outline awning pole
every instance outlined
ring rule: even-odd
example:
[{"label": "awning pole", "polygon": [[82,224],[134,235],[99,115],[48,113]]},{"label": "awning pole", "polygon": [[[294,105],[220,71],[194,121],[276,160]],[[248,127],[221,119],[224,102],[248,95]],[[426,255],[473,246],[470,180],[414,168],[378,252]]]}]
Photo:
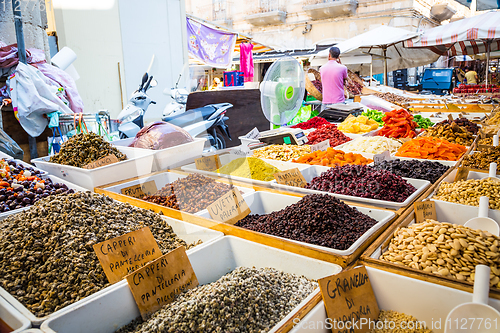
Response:
[{"label": "awning pole", "polygon": [[387,59],[386,55],[387,51],[387,47],[385,46],[381,49],[383,50],[384,64],[384,85],[388,86],[388,81],[387,64]]},{"label": "awning pole", "polygon": [[370,79],[369,84],[370,88],[372,86],[373,74],[373,58],[371,58],[370,67]]},{"label": "awning pole", "polygon": [[487,47],[486,54],[486,87],[488,90],[488,84],[489,68],[490,50],[490,45],[491,41],[489,39],[486,44],[486,49]]}]

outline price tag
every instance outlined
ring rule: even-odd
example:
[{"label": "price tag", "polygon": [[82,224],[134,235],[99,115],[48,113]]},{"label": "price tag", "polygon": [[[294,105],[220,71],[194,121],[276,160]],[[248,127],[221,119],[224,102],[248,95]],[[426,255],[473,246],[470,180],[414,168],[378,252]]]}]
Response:
[{"label": "price tag", "polygon": [[372,328],[379,315],[379,309],[365,266],[353,269],[347,270],[335,275],[318,280],[327,314],[333,324],[332,333],[343,332],[352,332],[361,333],[370,332],[371,329],[369,325],[370,321],[372,322]]},{"label": "price tag", "polygon": [[245,217],[250,213],[250,209],[245,201],[241,195],[238,189],[232,189],[207,207],[210,215],[214,220],[231,224],[234,224]]},{"label": "price tag", "polygon": [[450,123],[454,121],[453,116],[450,114],[448,114],[448,118],[450,122]]},{"label": "price tag", "polygon": [[94,250],[108,279],[111,284],[118,282],[128,274],[140,268],[150,261],[160,257],[162,254],[148,226],[143,228],[103,242],[93,245]]},{"label": "price tag", "polygon": [[388,160],[390,160],[390,152],[387,150],[379,154],[374,155],[374,157],[373,159],[375,164],[379,164],[383,161]]},{"label": "price tag", "polygon": [[195,159],[196,168],[199,170],[212,171],[219,169],[221,165],[220,159],[218,155],[209,155],[211,156],[200,157],[202,158]]},{"label": "price tag", "polygon": [[146,195],[151,195],[157,192],[157,188],[155,182],[153,181],[149,181],[142,184],[138,184],[121,189],[121,193],[125,195],[141,199]]},{"label": "price tag", "polygon": [[241,146],[240,146],[230,150],[229,153],[235,155],[243,157],[253,156],[253,151],[248,148],[247,146],[243,145]]},{"label": "price tag", "polygon": [[137,304],[143,319],[145,320],[153,313],[159,309],[164,305],[173,301],[175,296],[189,289],[192,289],[198,286],[198,281],[185,250],[183,245],[157,259],[138,270],[126,276],[129,287]]},{"label": "price tag", "polygon": [[311,153],[312,152],[320,150],[323,151],[327,150],[330,146],[330,144],[329,140],[325,140],[323,141],[318,143],[310,146]]},{"label": "price tag", "polygon": [[255,126],[253,129],[244,136],[244,138],[253,139],[255,140],[259,138],[260,137],[260,133],[258,129]]},{"label": "price tag", "polygon": [[104,157],[88,164],[83,166],[82,167],[82,168],[87,169],[93,169],[107,165],[108,165],[119,162],[118,158],[113,154],[111,154],[109,155]]},{"label": "price tag", "polygon": [[414,207],[415,217],[416,223],[420,223],[423,222],[428,219],[436,220],[437,222],[437,217],[435,205],[433,201],[424,201],[420,202],[416,202],[414,203]]},{"label": "price tag", "polygon": [[469,173],[470,169],[465,167],[459,167],[457,170],[457,172],[454,181],[455,182],[462,180],[467,180]]},{"label": "price tag", "polygon": [[301,172],[300,172],[298,168],[293,168],[295,169],[291,169],[280,172],[274,174],[274,178],[275,178],[278,184],[286,185],[291,186],[304,188],[307,184],[307,183]]}]

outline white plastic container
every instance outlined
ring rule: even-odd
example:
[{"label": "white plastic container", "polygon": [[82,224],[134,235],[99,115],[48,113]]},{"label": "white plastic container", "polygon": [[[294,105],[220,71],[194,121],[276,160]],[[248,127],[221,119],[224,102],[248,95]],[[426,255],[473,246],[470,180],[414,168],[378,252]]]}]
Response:
[{"label": "white plastic container", "polygon": [[154,159],[154,151],[123,147],[117,147],[119,151],[127,155],[127,160],[122,161],[93,169],[85,169],[67,165],[63,165],[49,162],[50,157],[48,156],[35,159],[31,161],[39,168],[73,183],[93,191],[94,187],[111,183],[122,180],[145,175],[151,173]]},{"label": "white plastic container", "polygon": [[[278,184],[275,180],[271,181],[271,185],[279,189],[282,189],[299,193],[310,194],[330,194],[342,200],[345,200],[359,202],[380,206],[387,208],[396,208],[404,207],[410,204],[415,198],[419,196],[430,186],[430,182],[426,180],[422,180],[407,178],[402,178],[415,187],[416,191],[403,202],[395,202],[383,200],[364,198],[321,191],[296,187]],[[313,178],[320,176],[325,171],[323,166],[309,166],[311,167],[301,172],[307,183],[311,182]]]},{"label": "white plastic container", "polygon": [[[214,176],[222,177],[244,182],[249,182],[253,184],[258,185],[264,186],[269,185],[272,181],[264,181],[234,176],[196,169],[195,163],[192,163],[182,167],[181,169],[188,172],[194,172]],[[310,167],[309,165],[296,163],[286,162],[275,160],[266,159],[265,162],[274,166],[281,171],[297,168],[302,172]],[[220,161],[223,166],[229,163],[234,160],[242,157],[237,155],[231,154],[225,154],[223,155],[219,155]]]},{"label": "white plastic container", "polygon": [[[347,249],[343,250],[334,249],[327,247],[294,240],[277,236],[273,236],[275,237],[317,249],[345,256],[352,254],[372,235],[394,218],[395,213],[385,210],[380,210],[354,206],[350,206],[354,208],[378,221],[378,222],[368,230]],[[263,215],[278,211],[296,203],[302,199],[301,197],[291,196],[268,192],[259,191],[247,194],[243,196],[251,211],[251,214]],[[211,218],[207,210],[204,210],[197,214],[206,218]]]},{"label": "white plastic container", "polygon": [[23,331],[31,327],[31,322],[10,304],[7,301],[0,297],[0,319],[4,321],[15,333]]},{"label": "white plastic container", "polygon": [[17,164],[21,164],[22,165],[26,168],[32,168],[35,170],[40,171],[40,176],[43,176],[48,174],[48,172],[41,169],[35,167],[35,166],[25,162],[21,160],[9,158],[11,159],[5,159],[7,160],[12,160],[16,162]]},{"label": "white plastic container", "polygon": [[[306,257],[231,236],[226,236],[206,246],[187,254],[197,277],[200,285],[211,283],[240,266],[249,267],[272,267],[285,272],[305,276],[311,279],[317,279],[339,273],[342,269],[338,265]],[[99,297],[85,302],[63,312],[42,324],[41,329],[47,333],[85,333],[89,332],[98,333],[110,333],[127,324],[140,315],[128,285],[124,284],[117,288],[109,291]],[[305,303],[320,292],[318,287],[314,292],[269,332],[275,332],[283,323],[296,314]]]},{"label": "white plastic container", "polygon": [[[168,217],[162,216],[162,217],[172,228],[179,238],[183,239],[186,243],[190,244],[198,240],[202,240],[203,243],[187,251],[188,254],[209,245],[214,241],[223,237],[223,233],[198,226]],[[37,317],[31,312],[13,296],[0,286],[0,297],[2,297],[24,316],[29,319],[34,326],[39,326],[42,322],[59,314],[65,311],[76,307],[90,299],[95,298],[121,286],[124,286],[128,289],[126,281],[122,280],[83,299],[44,317]],[[82,326],[83,332],[94,332],[91,330],[85,330],[85,325]],[[113,307],[109,307],[105,312],[109,311]],[[77,329],[71,323],[72,329]]]},{"label": "white plastic container", "polygon": [[[154,156],[153,172],[165,170],[171,168],[175,168],[185,164],[194,162],[194,159],[202,156],[204,146],[206,139],[204,138],[194,138],[194,141],[176,146],[159,150],[153,150],[138,148],[133,148],[153,152]],[[132,142],[134,138],[129,138],[121,140],[115,141],[112,143],[118,147],[128,147]]]},{"label": "white plastic container", "polygon": [[[395,274],[370,267],[366,267],[369,277],[378,305],[381,310],[391,310],[413,316],[420,322],[425,322],[427,328],[432,329],[434,333],[443,333],[445,328],[447,315],[457,305],[468,302],[472,302],[472,293],[467,292]],[[331,333],[331,330],[326,328],[326,321],[327,317],[324,302],[320,301],[300,322],[296,320],[296,325],[289,333],[305,332],[324,333]],[[500,311],[500,300],[489,298],[489,305]],[[469,325],[472,325],[472,320],[468,318]],[[497,323],[498,327],[500,330],[500,323]],[[492,325],[496,324],[492,321]]]}]

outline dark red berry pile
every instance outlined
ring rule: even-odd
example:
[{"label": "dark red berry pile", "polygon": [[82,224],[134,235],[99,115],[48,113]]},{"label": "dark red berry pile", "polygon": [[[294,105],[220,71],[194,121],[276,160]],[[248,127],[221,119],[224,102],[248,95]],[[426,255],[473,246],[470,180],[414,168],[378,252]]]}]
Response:
[{"label": "dark red berry pile", "polygon": [[352,140],[339,130],[335,124],[329,124],[331,123],[320,126],[316,131],[311,133],[307,136],[308,140],[309,140],[307,144],[312,145],[329,139],[330,147],[335,147]]},{"label": "dark red berry pile", "polygon": [[305,122],[300,123],[290,127],[293,128],[299,128],[304,130],[313,128],[317,128],[325,124],[329,124],[329,123],[326,119],[319,117],[315,116],[317,117],[314,117]]}]

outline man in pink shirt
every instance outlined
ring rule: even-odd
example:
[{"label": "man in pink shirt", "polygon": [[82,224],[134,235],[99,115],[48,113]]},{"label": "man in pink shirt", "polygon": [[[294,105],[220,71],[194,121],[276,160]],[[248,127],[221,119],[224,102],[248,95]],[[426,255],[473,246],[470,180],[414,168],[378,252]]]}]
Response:
[{"label": "man in pink shirt", "polygon": [[328,62],[320,68],[320,71],[322,83],[322,93],[323,97],[322,104],[322,110],[332,104],[341,103],[345,103],[344,85],[348,78],[347,67],[341,64],[339,59],[340,53],[340,49],[336,47],[331,47],[329,50],[329,55]]}]

